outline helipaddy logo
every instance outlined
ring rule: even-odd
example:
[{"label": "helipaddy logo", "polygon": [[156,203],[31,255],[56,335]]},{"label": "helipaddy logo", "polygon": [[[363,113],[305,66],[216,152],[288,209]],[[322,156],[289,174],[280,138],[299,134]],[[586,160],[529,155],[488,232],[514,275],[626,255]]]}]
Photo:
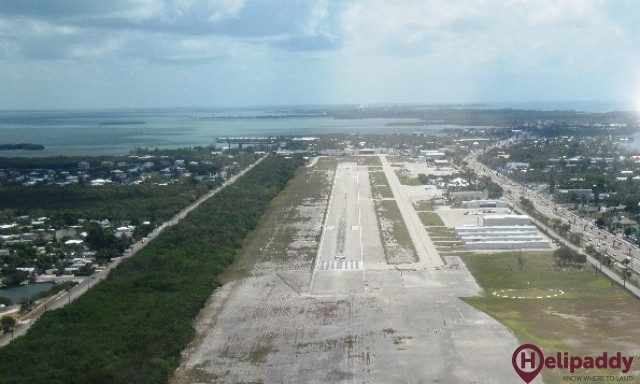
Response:
[{"label": "helipaddy logo", "polygon": [[634,357],[628,356],[624,356],[619,352],[612,354],[605,352],[597,356],[575,356],[571,355],[567,352],[559,352],[545,357],[540,348],[532,344],[525,344],[518,347],[514,352],[512,356],[512,364],[517,374],[527,383],[533,381],[543,368],[569,370],[570,373],[574,373],[578,369],[620,369],[623,374],[630,371]]}]

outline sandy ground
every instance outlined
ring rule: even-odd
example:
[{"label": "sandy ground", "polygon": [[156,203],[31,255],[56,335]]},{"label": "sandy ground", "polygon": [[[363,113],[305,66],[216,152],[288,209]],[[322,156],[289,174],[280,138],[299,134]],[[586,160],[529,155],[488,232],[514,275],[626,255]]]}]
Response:
[{"label": "sandy ground", "polygon": [[[458,297],[481,294],[481,289],[458,258],[445,258],[446,266],[399,269],[386,264],[376,221],[366,167],[355,167],[353,163],[341,164],[328,182],[333,183],[330,204],[328,195],[306,203],[308,215],[287,252],[290,256],[259,261],[251,276],[239,279],[216,290],[196,322],[197,338],[183,354],[183,361],[171,380],[175,383],[520,383],[511,365],[511,354],[519,344],[509,330],[490,317],[468,305]],[[321,238],[317,260],[296,257],[295,246],[299,241],[308,241],[314,237]],[[335,261],[335,255],[341,248],[346,261],[362,261],[356,269],[336,268],[318,269],[322,262]],[[317,215],[318,206],[328,207],[327,216]],[[344,219],[344,238],[328,231],[339,232]]]}]

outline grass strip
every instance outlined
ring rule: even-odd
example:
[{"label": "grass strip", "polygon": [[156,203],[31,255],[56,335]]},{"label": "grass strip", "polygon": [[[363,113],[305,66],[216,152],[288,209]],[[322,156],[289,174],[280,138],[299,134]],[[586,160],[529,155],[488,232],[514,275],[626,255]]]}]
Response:
[{"label": "grass strip", "polygon": [[443,222],[437,213],[431,212],[418,212],[418,215],[424,225],[428,227],[435,226],[444,226]]}]

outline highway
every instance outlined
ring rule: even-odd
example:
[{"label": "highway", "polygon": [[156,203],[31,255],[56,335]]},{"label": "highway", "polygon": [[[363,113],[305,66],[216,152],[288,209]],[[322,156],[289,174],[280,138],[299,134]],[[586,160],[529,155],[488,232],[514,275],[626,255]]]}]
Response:
[{"label": "highway", "polygon": [[[592,245],[601,252],[612,256],[616,262],[620,263],[627,257],[631,258],[630,266],[633,272],[637,274],[640,267],[640,248],[604,230],[600,229],[593,224],[569,211],[535,191],[525,187],[490,169],[475,159],[476,154],[472,153],[465,158],[470,169],[480,176],[487,176],[502,187],[504,191],[503,197],[511,201],[515,207],[519,204],[521,196],[529,199],[537,210],[550,219],[558,219],[570,225],[570,232],[583,233],[583,242],[584,246]],[[618,283],[625,285],[628,290],[640,298],[640,289],[625,283],[619,275],[604,266],[592,257],[588,256],[588,261]],[[575,250],[585,253],[583,248],[576,247],[556,234],[553,230],[536,221],[537,226],[543,227],[549,233],[555,234],[556,239]]]},{"label": "highway", "polygon": [[207,193],[191,204],[180,211],[169,220],[165,222],[152,231],[148,236],[140,241],[134,243],[126,250],[124,255],[113,259],[111,263],[103,270],[88,277],[79,284],[68,291],[62,292],[46,300],[20,319],[13,334],[4,334],[0,335],[0,347],[4,346],[17,337],[24,335],[30,327],[44,312],[60,308],[73,301],[89,290],[93,286],[107,277],[110,271],[118,265],[121,261],[134,255],[156,237],[165,229],[176,224],[185,217],[190,212],[196,208],[202,203],[222,190],[227,186],[233,183],[267,157],[267,154],[236,175],[233,176],[218,188]]}]

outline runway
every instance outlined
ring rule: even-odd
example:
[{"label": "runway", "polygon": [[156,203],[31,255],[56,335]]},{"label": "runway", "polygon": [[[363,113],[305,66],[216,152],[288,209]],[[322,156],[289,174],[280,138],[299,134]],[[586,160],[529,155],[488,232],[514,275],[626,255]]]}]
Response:
[{"label": "runway", "polygon": [[361,182],[357,163],[339,163],[333,181],[332,190],[324,223],[311,285],[311,293],[315,295],[332,294],[359,294],[364,292],[364,275],[362,235],[362,220],[360,198],[360,188],[368,187],[368,179]]}]

